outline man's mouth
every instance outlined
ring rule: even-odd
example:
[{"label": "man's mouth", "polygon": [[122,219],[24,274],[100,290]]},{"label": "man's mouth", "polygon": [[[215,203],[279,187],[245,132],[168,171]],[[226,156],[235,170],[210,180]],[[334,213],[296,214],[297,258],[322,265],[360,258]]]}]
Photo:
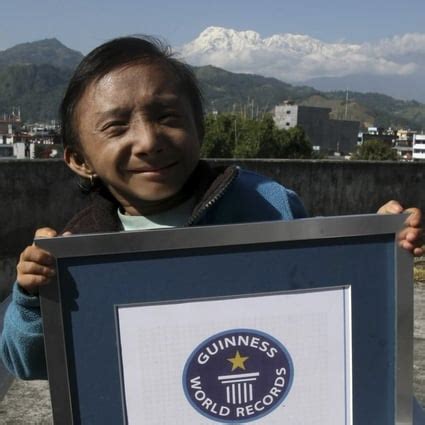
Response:
[{"label": "man's mouth", "polygon": [[166,164],[153,165],[145,166],[147,165],[128,169],[129,172],[136,173],[158,173],[162,171],[164,171],[177,165],[178,161],[176,161]]}]

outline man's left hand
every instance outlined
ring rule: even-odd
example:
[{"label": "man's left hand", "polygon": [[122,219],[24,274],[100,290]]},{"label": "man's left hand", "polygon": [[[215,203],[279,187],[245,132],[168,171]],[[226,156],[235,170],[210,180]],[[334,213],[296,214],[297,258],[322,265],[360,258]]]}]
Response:
[{"label": "man's left hand", "polygon": [[399,245],[410,252],[415,256],[423,256],[425,253],[424,238],[424,234],[422,226],[422,214],[420,209],[414,207],[405,209],[401,206],[399,202],[392,200],[383,205],[377,212],[379,214],[390,214],[409,213],[405,221],[405,226],[398,234]]}]

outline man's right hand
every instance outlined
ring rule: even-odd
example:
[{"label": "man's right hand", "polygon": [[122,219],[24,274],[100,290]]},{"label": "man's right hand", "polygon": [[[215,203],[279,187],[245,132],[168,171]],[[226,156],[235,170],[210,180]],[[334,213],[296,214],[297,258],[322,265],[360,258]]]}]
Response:
[{"label": "man's right hand", "polygon": [[[33,245],[26,247],[21,254],[17,267],[17,281],[19,286],[29,293],[34,294],[38,293],[39,286],[45,285],[49,283],[51,279],[55,274],[55,261],[53,256],[48,252],[33,244]],[[48,237],[48,238],[57,236],[57,232],[53,229],[45,227],[37,230],[34,237]]]}]

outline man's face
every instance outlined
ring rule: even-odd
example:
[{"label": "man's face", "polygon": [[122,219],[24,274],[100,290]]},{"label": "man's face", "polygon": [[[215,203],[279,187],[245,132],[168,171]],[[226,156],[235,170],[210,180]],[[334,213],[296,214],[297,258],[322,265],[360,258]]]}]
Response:
[{"label": "man's face", "polygon": [[84,160],[89,170],[96,174],[129,214],[137,214],[145,210],[146,205],[151,205],[163,201],[179,192],[198,163],[200,152],[200,143],[197,132],[192,109],[187,97],[179,90],[170,73],[158,64],[136,64],[114,70],[89,85],[78,104],[75,117]]}]

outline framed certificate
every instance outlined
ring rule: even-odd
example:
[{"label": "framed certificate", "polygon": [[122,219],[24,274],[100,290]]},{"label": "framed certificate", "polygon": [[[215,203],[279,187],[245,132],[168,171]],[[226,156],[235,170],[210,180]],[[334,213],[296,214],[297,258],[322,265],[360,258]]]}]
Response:
[{"label": "framed certificate", "polygon": [[53,253],[57,260],[57,280],[42,289],[41,300],[54,420],[59,424],[103,424],[107,423],[150,424],[176,423],[193,424],[225,423],[306,424],[412,424],[412,349],[413,311],[412,261],[409,254],[398,248],[395,236],[406,217],[368,215],[231,225],[73,236],[36,240],[37,244]]}]

